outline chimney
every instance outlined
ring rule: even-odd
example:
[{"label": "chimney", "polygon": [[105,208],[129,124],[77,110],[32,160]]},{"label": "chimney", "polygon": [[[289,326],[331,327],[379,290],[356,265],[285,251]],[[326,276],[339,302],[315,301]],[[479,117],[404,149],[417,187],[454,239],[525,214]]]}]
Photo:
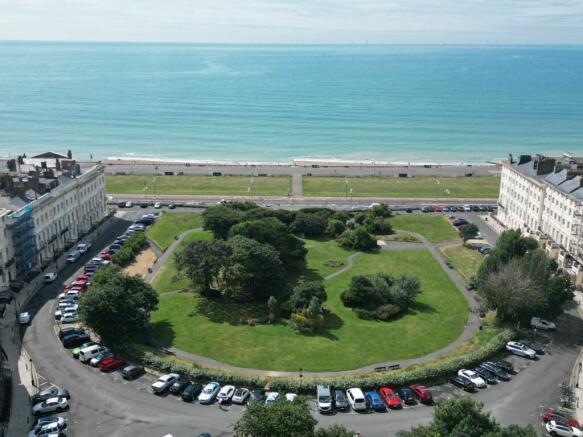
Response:
[{"label": "chimney", "polygon": [[531,155],[520,155],[519,158],[518,165],[521,165],[530,162],[532,158]]},{"label": "chimney", "polygon": [[508,154],[508,164],[512,164],[514,163],[513,159],[513,155],[512,154]]}]

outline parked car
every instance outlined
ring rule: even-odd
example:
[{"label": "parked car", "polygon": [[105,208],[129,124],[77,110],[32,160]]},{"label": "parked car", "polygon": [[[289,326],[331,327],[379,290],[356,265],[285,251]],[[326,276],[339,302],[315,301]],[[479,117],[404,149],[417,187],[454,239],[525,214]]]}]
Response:
[{"label": "parked car", "polygon": [[174,382],[170,388],[170,392],[174,395],[180,395],[185,388],[190,384],[190,380],[185,376],[181,375],[178,380]]},{"label": "parked car", "polygon": [[546,408],[541,415],[541,420],[545,423],[551,420],[554,420],[560,422],[565,422],[569,425],[577,428],[581,428],[579,422],[573,418],[558,410],[551,408]]},{"label": "parked car", "polygon": [[193,402],[199,395],[203,387],[199,384],[193,383],[191,383],[182,391],[181,398],[184,402]]},{"label": "parked car", "polygon": [[510,361],[503,360],[500,360],[493,362],[496,366],[504,370],[510,374],[510,373],[514,373],[514,369],[512,363],[508,362]]},{"label": "parked car", "polygon": [[544,345],[541,343],[532,340],[522,339],[518,342],[533,350],[538,354],[543,354],[544,352]]},{"label": "parked car", "polygon": [[154,382],[151,386],[151,390],[156,394],[164,393],[166,391],[180,378],[180,375],[173,373],[163,375]]},{"label": "parked car", "polygon": [[538,317],[533,317],[532,316],[530,325],[533,328],[544,330],[554,330],[556,329],[556,325],[554,323]]},{"label": "parked car", "polygon": [[176,209],[176,205],[174,203],[170,203],[168,206],[168,208],[174,210],[172,209]]},{"label": "parked car", "polygon": [[137,378],[145,373],[145,371],[144,367],[137,365],[129,365],[122,370],[122,378],[128,380],[132,380]]},{"label": "parked car", "polygon": [[79,328],[72,327],[68,327],[66,328],[62,328],[59,333],[59,340],[63,340],[64,337],[75,334],[84,334],[85,332],[83,329]]},{"label": "parked car", "polygon": [[293,393],[286,393],[285,398],[287,402],[294,402],[297,398],[297,394]]},{"label": "parked car", "polygon": [[83,254],[87,252],[91,246],[91,244],[89,243],[79,243],[75,249]]},{"label": "parked car", "polygon": [[106,358],[113,357],[113,353],[108,350],[105,351],[90,359],[89,362],[90,366],[95,367],[97,367],[102,360]]},{"label": "parked car", "polygon": [[232,400],[233,403],[239,404],[243,404],[246,402],[250,395],[250,391],[246,388],[237,388],[234,393]]},{"label": "parked car", "polygon": [[65,418],[61,416],[43,416],[41,417],[37,417],[34,423],[33,422],[33,427],[36,427],[50,423],[56,422],[59,423],[64,429],[66,426],[66,422],[67,422]]},{"label": "parked car", "polygon": [[422,403],[430,404],[433,403],[433,399],[431,391],[426,387],[422,385],[418,384],[413,384],[409,386],[409,387],[417,399]]},{"label": "parked car", "polygon": [[350,404],[353,410],[358,411],[366,410],[367,408],[366,400],[364,394],[360,388],[351,388],[347,390],[347,397]]},{"label": "parked car", "polygon": [[263,389],[257,388],[254,389],[250,391],[249,402],[250,403],[256,402],[263,403],[265,399],[265,397]]},{"label": "parked car", "polygon": [[87,348],[81,350],[79,354],[79,360],[83,363],[88,363],[91,359],[100,354],[107,351],[108,349],[107,347],[99,345],[94,345]]},{"label": "parked car", "polygon": [[58,276],[56,272],[50,272],[44,275],[44,282],[46,283],[50,283],[54,282],[57,278],[57,276]]},{"label": "parked car", "polygon": [[121,201],[119,202],[118,203],[118,207],[121,208],[125,208],[126,203],[125,201]]},{"label": "parked car", "polygon": [[497,379],[495,374],[481,367],[476,367],[478,368],[472,369],[485,380],[487,384],[497,384]]},{"label": "parked car", "polygon": [[451,384],[463,389],[466,391],[474,391],[475,389],[475,384],[468,378],[459,374],[449,378],[449,381]]},{"label": "parked car", "polygon": [[485,363],[481,363],[479,367],[481,367],[491,372],[496,376],[498,380],[506,381],[510,381],[511,377],[506,370],[503,369],[495,365],[494,363],[490,362],[483,362]]},{"label": "parked car", "polygon": [[51,422],[53,423],[48,423],[34,428],[28,433],[28,437],[53,437],[53,436],[57,437],[61,435],[61,431],[62,429],[57,422]]},{"label": "parked car", "polygon": [[367,406],[375,411],[386,411],[386,406],[384,402],[378,393],[374,391],[367,391],[364,393],[365,397]]},{"label": "parked car", "polygon": [[349,408],[349,404],[346,396],[343,390],[337,389],[335,389],[333,395],[333,401],[335,409],[342,411],[344,411],[348,409]]},{"label": "parked car", "polygon": [[160,202],[156,202],[154,205],[155,210],[156,209],[160,209],[161,208],[161,204]]},{"label": "parked car", "polygon": [[402,402],[408,405],[414,405],[417,403],[412,391],[410,388],[405,387],[403,388],[402,388],[397,392]]},{"label": "parked car", "polygon": [[31,397],[31,404],[35,405],[48,399],[58,397],[62,397],[70,400],[70,394],[68,390],[62,388],[57,386],[54,386],[47,389],[43,390],[36,394]]},{"label": "parked car", "polygon": [[79,346],[74,348],[71,352],[72,352],[73,358],[78,359],[80,351],[83,349],[87,348],[94,345],[98,345],[98,343],[91,341],[84,343],[83,344]]},{"label": "parked car", "polygon": [[279,393],[277,392],[268,392],[266,395],[265,404],[269,404],[275,402],[279,396]]},{"label": "parked car", "polygon": [[533,350],[527,347],[523,344],[518,342],[513,341],[509,341],[506,345],[506,350],[515,355],[525,357],[525,358],[534,359],[536,356],[536,352]]},{"label": "parked car", "polygon": [[143,201],[140,205],[141,208],[146,208],[148,207],[148,203],[144,202]]},{"label": "parked car", "polygon": [[63,397],[53,397],[41,402],[34,405],[32,411],[33,415],[37,416],[42,414],[58,412],[66,411],[68,407],[68,402],[67,398]]},{"label": "parked car", "polygon": [[329,413],[333,411],[332,398],[330,389],[329,385],[317,385],[316,401],[318,410],[321,413]]},{"label": "parked car", "polygon": [[209,382],[204,388],[199,396],[199,403],[204,404],[208,404],[212,403],[220,390],[220,386],[218,382]]},{"label": "parked car", "polygon": [[99,257],[103,260],[110,260],[112,255],[111,253],[106,251],[102,251],[99,255]]},{"label": "parked car", "polygon": [[387,387],[381,387],[379,390],[379,394],[389,408],[395,409],[396,408],[402,408],[402,404],[401,400],[397,394],[391,389]]},{"label": "parked car", "polygon": [[486,381],[478,374],[475,372],[471,370],[465,369],[461,369],[458,371],[458,375],[461,376],[465,377],[471,381],[475,386],[479,388],[483,388],[487,387]]},{"label": "parked car", "polygon": [[127,208],[132,208],[133,206],[133,205],[132,201],[128,201],[130,200],[126,201],[125,206]]},{"label": "parked car", "polygon": [[469,224],[470,223],[466,220],[462,218],[457,218],[459,219],[456,219],[452,222],[453,226],[457,227]]},{"label": "parked car", "polygon": [[72,334],[68,335],[62,339],[62,343],[65,348],[74,348],[79,346],[90,341],[89,335],[84,333],[78,334]]},{"label": "parked car", "polygon": [[545,425],[546,430],[549,434],[553,436],[568,437],[576,437],[583,436],[583,432],[577,428],[558,422],[554,420],[549,420]]},{"label": "parked car", "polygon": [[78,320],[78,314],[75,312],[67,312],[62,315],[60,322],[63,324],[72,323],[76,323]]},{"label": "parked car", "polygon": [[102,360],[99,364],[99,369],[103,372],[110,372],[116,370],[121,367],[125,364],[125,359],[117,355],[112,357],[108,357]]}]

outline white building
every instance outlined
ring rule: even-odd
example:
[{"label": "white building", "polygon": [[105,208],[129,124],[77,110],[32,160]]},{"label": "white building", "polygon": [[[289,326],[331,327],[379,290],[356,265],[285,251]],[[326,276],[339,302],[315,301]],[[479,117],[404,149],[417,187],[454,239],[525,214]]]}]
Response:
[{"label": "white building", "polygon": [[506,227],[520,230],[526,235],[532,236],[539,240],[541,247],[557,260],[560,267],[573,276],[578,286],[583,285],[583,158],[576,158],[569,155],[559,158],[540,156],[522,155],[515,161],[510,154],[509,160],[502,163],[502,169],[499,199],[498,220]]},{"label": "white building", "polygon": [[0,289],[41,269],[70,247],[106,216],[105,184],[102,164],[93,162],[80,164],[67,157],[51,153],[17,161],[13,160],[0,160],[0,235],[0,243],[3,249],[0,253],[0,260],[3,270],[0,276]]}]

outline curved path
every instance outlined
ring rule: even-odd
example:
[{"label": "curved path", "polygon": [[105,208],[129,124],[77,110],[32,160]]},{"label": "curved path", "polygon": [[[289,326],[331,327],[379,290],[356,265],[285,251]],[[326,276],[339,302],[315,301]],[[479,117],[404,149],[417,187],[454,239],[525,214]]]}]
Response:
[{"label": "curved path", "polygon": [[[23,343],[41,375],[49,381],[69,389],[72,396],[70,403],[68,436],[103,436],[124,437],[130,435],[139,435],[143,437],[159,437],[171,432],[176,437],[196,435],[201,432],[209,432],[215,437],[232,435],[232,426],[241,416],[243,408],[231,405],[223,411],[216,405],[205,406],[184,403],[172,396],[158,397],[149,393],[149,384],[155,377],[147,375],[130,382],[121,380],[118,372],[104,374],[73,359],[68,351],[64,350],[50,326],[54,324],[52,315],[54,300],[66,278],[74,273],[69,266],[60,276],[64,278],[40,291],[26,309],[33,317],[31,325],[25,328]],[[492,386],[472,395],[484,402],[486,409],[491,410],[495,418],[505,424],[515,423],[539,426],[538,417],[541,405],[556,405],[559,393],[559,384],[569,378],[583,342],[583,323],[573,307],[559,319],[557,332],[540,360],[530,361],[512,357],[518,372],[510,382]],[[326,416],[318,415],[310,402],[314,415],[322,426],[340,423],[368,437],[394,436],[400,430],[430,422],[433,412],[432,408],[419,405],[385,413],[360,414],[352,412]],[[448,386],[432,387],[436,400],[465,394]]]},{"label": "curved path", "polygon": [[[454,270],[448,268],[443,257],[434,244],[430,243],[423,235],[407,231],[407,233],[415,235],[421,243],[395,242],[387,242],[383,249],[388,250],[427,249],[465,298],[470,309],[467,321],[463,331],[457,339],[443,348],[422,356],[408,359],[394,360],[371,364],[357,369],[331,372],[303,372],[307,376],[343,376],[376,371],[375,368],[398,365],[404,367],[419,363],[426,360],[438,358],[448,353],[470,339],[472,335],[480,326],[480,321],[478,313],[478,304],[473,294],[465,288],[465,284]],[[213,368],[250,375],[274,377],[281,376],[297,376],[297,372],[264,370],[260,369],[238,367],[200,355],[172,347],[168,348],[182,359],[193,362],[201,366]],[[196,229],[182,232],[157,263],[158,270],[165,259],[171,254],[184,237]],[[331,279],[351,269],[355,258],[360,252],[348,256],[346,266],[341,269],[326,276],[325,280]],[[180,289],[162,294],[165,296],[178,293]]]}]

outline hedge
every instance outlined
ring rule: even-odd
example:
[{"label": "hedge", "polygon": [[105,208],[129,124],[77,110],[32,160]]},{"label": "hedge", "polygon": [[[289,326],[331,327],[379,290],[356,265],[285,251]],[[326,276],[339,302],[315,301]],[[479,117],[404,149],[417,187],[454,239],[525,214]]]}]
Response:
[{"label": "hedge", "polygon": [[128,265],[133,262],[138,253],[148,244],[144,232],[134,232],[130,237],[123,245],[119,251],[114,254],[111,258],[112,263],[119,265],[120,267],[124,267]]},{"label": "hedge", "polygon": [[502,351],[507,343],[514,337],[514,332],[506,328],[490,340],[484,347],[444,362],[429,364],[423,367],[390,372],[374,373],[336,377],[264,377],[254,376],[208,368],[187,367],[179,363],[166,360],[150,352],[145,353],[142,357],[142,363],[147,367],[166,373],[179,373],[187,375],[193,380],[203,382],[211,380],[226,384],[230,384],[252,388],[268,386],[270,390],[284,392],[307,393],[315,393],[317,384],[327,384],[335,388],[346,389],[353,387],[359,387],[363,389],[374,389],[386,385],[396,387],[404,386],[413,383],[420,383],[428,385],[440,383],[450,376],[457,373],[458,369],[472,367]]}]

